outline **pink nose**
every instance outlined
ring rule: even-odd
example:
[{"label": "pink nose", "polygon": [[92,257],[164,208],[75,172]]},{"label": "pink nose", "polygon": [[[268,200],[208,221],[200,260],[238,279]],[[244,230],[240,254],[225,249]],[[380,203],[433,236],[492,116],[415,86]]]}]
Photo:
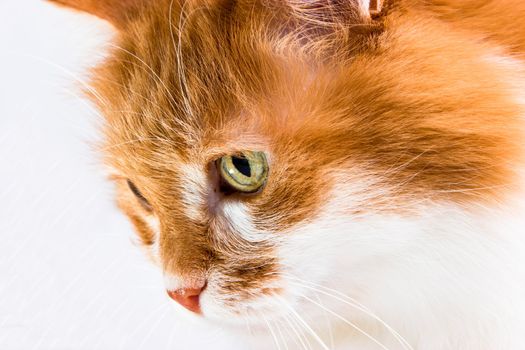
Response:
[{"label": "pink nose", "polygon": [[187,309],[195,313],[199,314],[201,313],[200,304],[199,298],[201,293],[204,288],[183,288],[173,291],[167,291],[168,295],[174,300]]}]

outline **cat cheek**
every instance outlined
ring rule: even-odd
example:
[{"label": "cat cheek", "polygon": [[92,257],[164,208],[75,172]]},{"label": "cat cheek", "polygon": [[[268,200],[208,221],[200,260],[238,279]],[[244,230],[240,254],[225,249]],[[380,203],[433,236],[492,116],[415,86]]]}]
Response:
[{"label": "cat cheek", "polygon": [[129,219],[133,225],[138,238],[138,242],[144,249],[146,253],[155,264],[159,264],[159,250],[160,222],[156,215],[152,213],[147,213],[142,206],[130,192],[127,187],[122,181],[117,181],[117,203],[120,208]]},{"label": "cat cheek", "polygon": [[149,257],[153,260],[155,264],[160,265],[160,251],[159,247],[160,229],[160,222],[158,218],[154,215],[148,215],[145,217],[145,221],[150,229],[152,240],[151,244],[147,248],[147,252]]},{"label": "cat cheek", "polygon": [[156,265],[160,266],[161,264],[159,249],[160,223],[158,219],[152,214],[143,215],[134,213],[132,214],[127,214],[135,228],[135,231],[138,238],[138,243],[150,260]]}]

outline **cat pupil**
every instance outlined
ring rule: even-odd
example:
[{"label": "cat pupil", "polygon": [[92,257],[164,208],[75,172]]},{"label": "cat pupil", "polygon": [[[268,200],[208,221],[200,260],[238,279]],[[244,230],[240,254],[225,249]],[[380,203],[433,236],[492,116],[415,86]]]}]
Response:
[{"label": "cat pupil", "polygon": [[236,169],[244,175],[248,177],[251,177],[251,168],[248,160],[243,156],[238,157],[232,156],[232,162]]}]

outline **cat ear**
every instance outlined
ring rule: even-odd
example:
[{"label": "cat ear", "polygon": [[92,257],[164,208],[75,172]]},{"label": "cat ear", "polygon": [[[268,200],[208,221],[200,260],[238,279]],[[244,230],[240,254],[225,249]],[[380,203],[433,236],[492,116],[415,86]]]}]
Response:
[{"label": "cat ear", "polygon": [[385,0],[358,0],[361,6],[361,10],[365,17],[375,17],[380,15],[382,11],[383,5]]},{"label": "cat ear", "polygon": [[92,14],[108,21],[118,27],[122,27],[138,13],[143,5],[152,0],[48,0],[54,3],[71,8]]},{"label": "cat ear", "polygon": [[365,0],[365,3],[368,2],[368,4],[365,4],[365,9],[367,6],[369,13],[369,15],[372,17],[380,15],[381,13],[382,8],[383,4],[383,0]]},{"label": "cat ear", "polygon": [[287,0],[288,5],[295,10],[294,13],[298,13],[309,18],[313,19],[314,22],[321,22],[324,20],[334,18],[343,18],[357,21],[361,20],[366,22],[369,18],[376,18],[380,16],[386,6],[385,3],[389,0]]}]

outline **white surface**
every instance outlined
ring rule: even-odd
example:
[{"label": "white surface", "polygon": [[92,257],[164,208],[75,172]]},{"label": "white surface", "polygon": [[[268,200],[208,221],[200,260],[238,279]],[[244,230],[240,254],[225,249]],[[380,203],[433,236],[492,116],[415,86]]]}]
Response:
[{"label": "white surface", "polygon": [[149,263],[138,248],[132,244],[132,228],[113,204],[111,186],[104,178],[102,168],[92,145],[97,140],[97,114],[80,96],[80,80],[85,79],[86,68],[102,56],[104,43],[111,37],[111,29],[98,20],[59,9],[40,0],[0,0],[0,282],[0,350],[19,349],[193,349],[232,349],[220,328],[201,325],[184,318],[165,294],[160,272]]}]

